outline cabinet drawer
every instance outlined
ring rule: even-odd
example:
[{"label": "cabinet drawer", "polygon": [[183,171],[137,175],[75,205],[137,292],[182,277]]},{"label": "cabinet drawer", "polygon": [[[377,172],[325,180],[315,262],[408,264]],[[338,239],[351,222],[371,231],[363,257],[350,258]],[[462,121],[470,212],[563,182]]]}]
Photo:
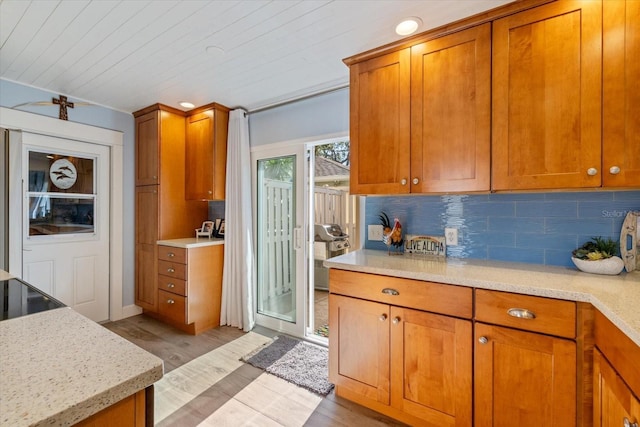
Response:
[{"label": "cabinet drawer", "polygon": [[158,285],[159,289],[173,293],[178,295],[187,296],[187,290],[186,281],[181,279],[176,278],[163,275],[158,275]]},{"label": "cabinet drawer", "polygon": [[159,290],[159,300],[158,304],[159,310],[158,310],[161,315],[179,323],[187,323],[187,315],[186,311],[187,303],[187,298],[185,297],[161,290]]},{"label": "cabinet drawer", "polygon": [[163,275],[178,279],[187,280],[186,265],[170,261],[166,261],[158,260],[158,274]]},{"label": "cabinet drawer", "polygon": [[464,318],[472,318],[472,288],[416,280],[331,269],[330,274],[330,289],[331,293],[337,294],[426,311]]},{"label": "cabinet drawer", "polygon": [[573,302],[542,297],[524,295],[495,291],[476,289],[476,320],[494,324],[569,338],[576,338],[576,304]]},{"label": "cabinet drawer", "polygon": [[187,262],[187,248],[179,248],[170,246],[158,245],[158,259],[177,263],[186,264]]}]

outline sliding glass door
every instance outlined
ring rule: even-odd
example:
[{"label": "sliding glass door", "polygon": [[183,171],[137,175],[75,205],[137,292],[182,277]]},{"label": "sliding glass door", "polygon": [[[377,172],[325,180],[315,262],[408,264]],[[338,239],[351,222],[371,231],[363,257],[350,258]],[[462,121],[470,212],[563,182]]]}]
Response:
[{"label": "sliding glass door", "polygon": [[306,265],[305,260],[306,246],[304,232],[305,205],[304,200],[305,162],[304,148],[288,147],[284,149],[255,150],[252,154],[255,188],[255,217],[257,270],[256,309],[256,322],[260,325],[297,336],[304,336],[305,316],[304,310]]}]

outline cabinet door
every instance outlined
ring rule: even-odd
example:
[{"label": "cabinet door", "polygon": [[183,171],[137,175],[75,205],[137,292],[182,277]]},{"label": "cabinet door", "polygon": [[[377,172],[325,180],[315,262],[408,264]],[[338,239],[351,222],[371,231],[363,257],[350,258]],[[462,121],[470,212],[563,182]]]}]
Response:
[{"label": "cabinet door", "polygon": [[186,200],[208,200],[213,199],[214,172],[213,168],[214,158],[213,134],[214,134],[213,110],[210,109],[203,112],[187,117],[186,126],[186,162],[185,175],[186,181],[185,194]]},{"label": "cabinet door", "polygon": [[[634,397],[630,390],[613,368],[598,350],[594,350],[594,373],[593,378],[594,382],[593,386],[594,396],[594,418],[593,423],[595,427],[607,427],[636,426],[632,423],[640,423],[640,401]],[[624,424],[626,419],[629,424]]]},{"label": "cabinet door", "polygon": [[640,1],[620,1],[603,1],[603,109],[603,147],[604,151],[603,162],[603,180],[606,187],[640,187],[640,121],[637,116],[640,109],[640,48]]},{"label": "cabinet door", "polygon": [[507,328],[475,323],[475,375],[474,379],[475,427],[493,426],[548,427],[572,426],[576,424],[576,344],[572,341],[535,333],[523,332]]},{"label": "cabinet door", "polygon": [[355,64],[350,67],[350,141],[351,159],[350,190],[352,194],[389,194],[409,192],[410,142],[410,51],[408,48]]},{"label": "cabinet door", "polygon": [[550,3],[494,21],[493,40],[492,108],[493,112],[492,153],[492,188],[496,190],[595,187],[601,186],[601,57],[602,21],[601,2],[594,0],[575,1],[569,0]]},{"label": "cabinet door", "polygon": [[136,212],[135,223],[136,243],[151,244],[155,244],[159,238],[159,222],[158,218],[159,214],[159,207],[158,186],[146,186],[136,187],[135,191],[136,197]]},{"label": "cabinet door", "polygon": [[135,231],[136,235],[135,252],[136,261],[135,266],[135,304],[146,310],[153,311],[157,310],[157,247],[156,243],[158,239],[158,186],[154,185],[136,187],[136,218]]},{"label": "cabinet door", "polygon": [[158,307],[157,302],[158,293],[157,276],[157,259],[156,244],[135,244],[135,304],[148,311],[156,312]]},{"label": "cabinet door", "polygon": [[185,196],[187,200],[225,200],[227,135],[228,119],[228,110],[212,108],[187,117],[186,126],[186,166],[185,175],[186,181]]},{"label": "cabinet door", "polygon": [[158,111],[154,111],[135,118],[136,136],[135,151],[136,175],[135,186],[159,184],[159,124]]},{"label": "cabinet door", "polygon": [[387,405],[390,403],[389,398],[389,305],[331,294],[329,298],[329,323],[331,331],[329,345],[329,380],[338,387],[343,388],[362,398]]},{"label": "cabinet door", "polygon": [[470,426],[472,422],[472,328],[471,321],[391,306],[391,386],[392,406],[421,419],[435,426]]},{"label": "cabinet door", "polygon": [[488,191],[490,187],[491,44],[491,25],[487,24],[462,31],[411,47],[411,193],[457,191]]}]

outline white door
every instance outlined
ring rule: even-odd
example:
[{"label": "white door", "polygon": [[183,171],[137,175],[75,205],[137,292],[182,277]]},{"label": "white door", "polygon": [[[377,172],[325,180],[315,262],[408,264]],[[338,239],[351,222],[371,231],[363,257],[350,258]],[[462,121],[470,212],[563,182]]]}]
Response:
[{"label": "white door", "polygon": [[23,205],[22,209],[23,249],[23,276],[24,280],[94,321],[109,320],[109,180],[110,168],[109,148],[105,146],[40,135],[30,135],[28,145],[23,140],[22,161]]},{"label": "white door", "polygon": [[254,207],[257,272],[257,286],[254,297],[256,304],[256,324],[299,337],[304,337],[306,316],[305,303],[307,294],[306,283],[307,266],[305,262],[307,251],[306,238],[304,234],[306,213],[305,192],[305,180],[307,169],[305,147],[295,147],[256,149],[252,151],[254,194]]}]

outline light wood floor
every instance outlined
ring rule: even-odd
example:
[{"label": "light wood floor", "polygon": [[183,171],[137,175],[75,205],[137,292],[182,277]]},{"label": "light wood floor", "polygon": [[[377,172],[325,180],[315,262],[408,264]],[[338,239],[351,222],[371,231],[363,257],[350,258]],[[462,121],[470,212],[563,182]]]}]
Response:
[{"label": "light wood floor", "polygon": [[[259,327],[247,335],[237,328],[221,327],[193,337],[143,314],[103,325],[108,329],[161,358],[165,367],[165,378],[162,386],[165,391],[175,385],[177,397],[188,388],[179,375],[184,370],[189,377],[202,378],[215,372],[221,378],[212,385],[199,388],[191,386],[193,395],[187,403],[169,411],[170,415],[156,418],[156,425],[180,427],[218,425],[239,426],[243,425],[276,426],[398,426],[404,425],[380,414],[335,396],[333,392],[326,397],[322,398],[267,374],[255,367],[238,361],[238,354],[233,353],[233,348],[243,351],[239,345],[253,345],[277,334],[273,331]],[[156,386],[156,414],[161,413],[166,402],[161,400],[159,409],[158,390]],[[228,361],[222,362],[226,356]]]}]

